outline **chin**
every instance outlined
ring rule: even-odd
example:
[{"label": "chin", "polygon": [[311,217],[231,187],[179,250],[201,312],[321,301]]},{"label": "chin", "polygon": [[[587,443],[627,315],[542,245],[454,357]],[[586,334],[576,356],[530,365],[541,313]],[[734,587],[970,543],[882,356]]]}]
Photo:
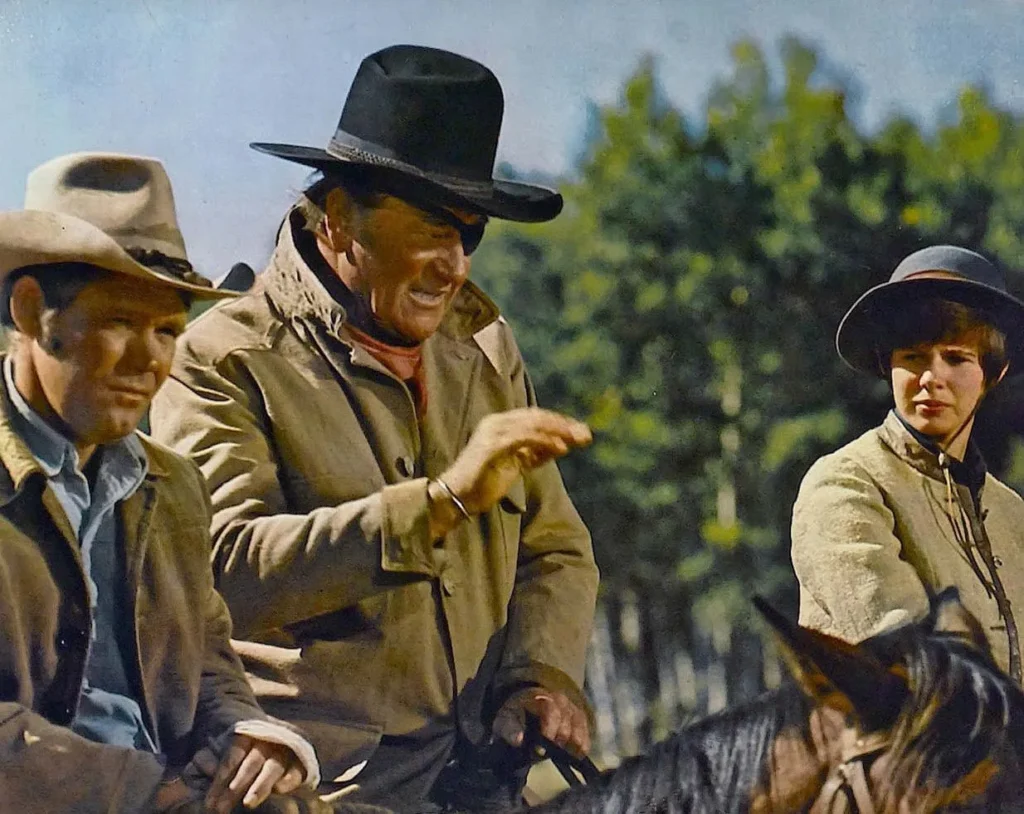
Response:
[{"label": "chin", "polygon": [[129,416],[123,416],[111,417],[101,425],[95,428],[95,436],[102,439],[97,441],[98,444],[105,444],[114,443],[131,434],[136,430],[143,416],[134,414]]},{"label": "chin", "polygon": [[401,336],[411,341],[417,342],[421,342],[425,341],[435,334],[440,326],[440,321],[429,325],[424,325],[420,323],[404,325],[398,328],[397,331]]}]

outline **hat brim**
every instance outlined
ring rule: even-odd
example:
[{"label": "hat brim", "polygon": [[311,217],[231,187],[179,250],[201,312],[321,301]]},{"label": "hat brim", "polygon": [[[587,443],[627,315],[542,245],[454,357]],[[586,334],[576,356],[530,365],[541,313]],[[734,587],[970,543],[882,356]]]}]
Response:
[{"label": "hat brim", "polygon": [[89,264],[108,271],[142,279],[190,293],[195,299],[225,299],[240,296],[235,292],[189,283],[137,262],[112,238],[93,224],[74,216],[41,210],[20,210],[0,213],[0,283],[15,270],[31,266],[72,262]]},{"label": "hat brim", "polygon": [[559,193],[541,186],[497,179],[485,184],[464,184],[455,179],[430,174],[402,162],[352,148],[349,155],[338,155],[318,148],[295,145],[268,143],[250,143],[251,148],[269,155],[316,169],[328,174],[344,174],[357,167],[398,176],[413,182],[424,192],[432,192],[444,201],[491,217],[522,222],[544,222],[554,218],[562,211],[563,199]]},{"label": "hat brim", "polygon": [[904,304],[908,306],[923,299],[945,299],[979,309],[991,315],[995,325],[1006,335],[1006,353],[1012,372],[1021,372],[1024,368],[1024,303],[1002,290],[974,281],[943,278],[911,278],[881,284],[865,292],[850,308],[841,321],[836,334],[836,349],[843,361],[853,369],[878,377],[886,375],[878,357],[876,340],[881,329],[877,317],[883,309],[891,311]]}]

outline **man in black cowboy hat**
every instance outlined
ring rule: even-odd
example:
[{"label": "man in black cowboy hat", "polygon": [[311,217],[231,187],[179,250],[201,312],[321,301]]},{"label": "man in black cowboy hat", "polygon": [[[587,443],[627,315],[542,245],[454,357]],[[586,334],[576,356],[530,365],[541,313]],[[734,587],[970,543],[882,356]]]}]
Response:
[{"label": "man in black cowboy hat", "polygon": [[894,408],[880,426],[816,462],[804,478],[793,513],[792,558],[800,586],[800,623],[855,642],[928,614],[929,596],[950,585],[958,587],[966,608],[979,620],[997,663],[1021,682],[1020,610],[1024,605],[1024,500],[986,471],[984,461],[970,438],[981,400],[1008,372],[1024,366],[1024,304],[1008,294],[1001,272],[980,254],[955,246],[932,246],[911,254],[899,264],[888,282],[873,287],[854,303],[839,326],[836,342],[840,356],[854,369],[890,380]]},{"label": "man in black cowboy hat", "polygon": [[453,53],[415,46],[394,46],[363,60],[328,149],[256,143],[257,150],[316,168],[324,173],[287,215],[270,265],[247,296],[198,320],[186,333],[171,378],[151,414],[155,436],[194,458],[212,488],[215,573],[234,616],[237,645],[259,698],[270,713],[298,722],[312,735],[323,767],[322,793],[409,809],[459,803],[455,782],[492,734],[519,745],[530,714],[537,717],[542,734],[580,754],[589,748],[589,719],[581,687],[598,577],[588,534],[566,493],[554,460],[591,440],[586,425],[538,407],[511,331],[489,299],[466,278],[488,217],[540,222],[557,216],[563,201],[555,191],[491,178],[503,108],[501,86],[487,67]]}]

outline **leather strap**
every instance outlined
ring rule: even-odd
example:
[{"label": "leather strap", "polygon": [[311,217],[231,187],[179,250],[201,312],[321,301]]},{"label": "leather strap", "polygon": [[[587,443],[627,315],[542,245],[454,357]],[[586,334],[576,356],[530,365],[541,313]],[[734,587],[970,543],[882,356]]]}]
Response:
[{"label": "leather strap", "polygon": [[[593,783],[599,780],[601,773],[589,757],[575,757],[565,749],[542,735],[539,729],[539,723],[535,716],[527,715],[526,738],[527,745],[537,757],[550,759],[565,781],[572,787]],[[582,782],[576,772],[583,777]]]},{"label": "leather strap", "polygon": [[851,730],[848,741],[842,748],[839,762],[830,773],[810,810],[810,814],[877,814],[868,783],[865,760],[884,750],[890,742],[886,734],[879,733],[863,736]]}]

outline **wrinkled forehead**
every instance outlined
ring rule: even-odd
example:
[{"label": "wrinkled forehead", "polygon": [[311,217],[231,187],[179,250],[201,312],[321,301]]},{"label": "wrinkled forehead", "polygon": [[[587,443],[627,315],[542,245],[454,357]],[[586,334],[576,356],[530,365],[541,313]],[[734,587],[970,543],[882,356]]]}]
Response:
[{"label": "wrinkled forehead", "polygon": [[114,310],[153,317],[185,317],[189,304],[188,294],[177,288],[149,280],[113,273],[108,273],[84,285],[75,299],[76,306],[98,311],[110,311]]}]

